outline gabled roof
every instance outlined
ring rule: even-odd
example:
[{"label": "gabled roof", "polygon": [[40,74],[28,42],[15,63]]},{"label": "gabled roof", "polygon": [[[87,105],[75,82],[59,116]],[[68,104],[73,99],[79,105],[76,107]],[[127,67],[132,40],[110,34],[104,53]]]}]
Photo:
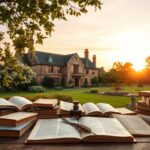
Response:
[{"label": "gabled roof", "polygon": [[[36,57],[36,64],[32,64],[35,65],[41,64],[45,65],[58,66],[66,66],[67,64],[67,63],[73,55],[76,55],[76,53],[71,54],[67,55],[56,54],[52,53],[37,51],[35,51],[35,56],[33,57]],[[96,69],[95,65],[88,59],[84,58],[80,58],[83,63],[85,66],[85,68],[90,69]],[[28,65],[31,65],[30,61],[28,57],[28,54],[24,54],[23,59],[22,57],[23,63],[24,63]]]},{"label": "gabled roof", "polygon": [[85,66],[86,69],[96,69],[96,67],[94,63],[92,63],[89,59],[85,58],[81,58],[82,61]]}]

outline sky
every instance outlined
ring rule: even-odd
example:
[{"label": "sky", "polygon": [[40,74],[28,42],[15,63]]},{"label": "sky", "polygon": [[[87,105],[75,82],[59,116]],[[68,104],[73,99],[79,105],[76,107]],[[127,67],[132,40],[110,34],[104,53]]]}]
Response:
[{"label": "sky", "polygon": [[92,55],[96,54],[97,58],[97,67],[103,67],[107,70],[112,67],[113,62],[117,61],[126,62],[130,62],[134,65],[133,67],[137,70],[141,69],[145,64],[145,58],[150,55],[150,4],[150,0],[102,0],[103,4],[101,10],[96,11],[92,8],[90,8],[88,13],[78,17],[69,16],[68,21],[64,21],[60,20],[55,22],[55,30],[51,37],[47,38],[42,45],[37,45],[36,49],[41,51],[45,51],[53,53],[66,54],[75,53],[77,52],[80,57],[84,57],[84,49],[89,48],[89,53],[90,59],[92,59]]}]

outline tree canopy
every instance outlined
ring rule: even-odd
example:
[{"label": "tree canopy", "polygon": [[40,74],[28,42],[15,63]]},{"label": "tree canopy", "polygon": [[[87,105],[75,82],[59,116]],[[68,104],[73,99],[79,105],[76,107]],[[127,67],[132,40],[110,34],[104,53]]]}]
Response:
[{"label": "tree canopy", "polygon": [[[0,49],[1,53],[4,49],[5,45],[10,48],[14,47],[15,51],[21,54],[27,49],[34,51],[34,44],[39,43],[37,44],[42,44],[44,38],[45,38],[51,35],[51,34],[54,30],[54,21],[57,20],[67,20],[67,16],[71,15],[75,16],[79,16],[84,13],[88,13],[88,7],[95,7],[95,9],[101,9],[101,4],[102,6],[101,0],[86,0],[88,1],[82,0],[4,0],[0,1],[0,25],[6,27],[6,31],[1,31],[4,28],[0,28],[0,41],[1,42]],[[10,41],[10,42],[6,41],[6,37],[9,37]]]}]

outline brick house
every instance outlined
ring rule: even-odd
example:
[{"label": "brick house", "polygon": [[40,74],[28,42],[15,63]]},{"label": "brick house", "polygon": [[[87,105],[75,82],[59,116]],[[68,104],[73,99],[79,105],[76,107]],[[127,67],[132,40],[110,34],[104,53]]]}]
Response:
[{"label": "brick house", "polygon": [[86,82],[90,87],[91,83],[91,79],[94,77],[98,77],[99,72],[99,68],[96,67],[96,55],[93,55],[93,59],[91,62],[89,58],[89,52],[86,48],[84,52],[85,56],[84,58],[79,57],[77,53],[67,55],[63,55],[51,53],[43,52],[39,51],[35,51],[35,53],[33,56],[29,50],[29,52],[24,54],[23,58],[21,59],[16,55],[23,63],[29,65],[37,74],[37,82],[42,83],[44,77],[49,77],[54,78],[55,84],[56,85],[60,85],[63,79],[66,87],[71,87],[69,86],[77,87],[81,87]]}]

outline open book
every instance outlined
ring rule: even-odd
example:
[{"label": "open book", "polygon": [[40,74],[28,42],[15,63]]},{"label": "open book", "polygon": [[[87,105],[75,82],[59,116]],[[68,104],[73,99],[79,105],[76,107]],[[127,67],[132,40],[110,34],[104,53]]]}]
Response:
[{"label": "open book", "polygon": [[80,132],[77,129],[70,125],[65,123],[61,118],[57,119],[44,119],[38,120],[38,121],[33,129],[30,134],[26,142],[27,143],[77,143],[82,141],[87,142],[134,142],[134,138],[133,137],[121,124],[117,119],[113,118],[108,118],[88,117],[82,117],[78,120],[73,119],[69,118],[66,118],[70,121],[74,123],[79,123],[83,125],[85,125],[91,129],[93,131],[90,133],[84,132]]},{"label": "open book", "polygon": [[12,97],[8,100],[1,98],[0,99],[0,110],[5,110],[12,109],[16,111],[27,111],[31,109],[32,107],[32,102],[23,97],[18,96],[14,96]]},{"label": "open book", "polygon": [[[125,113],[129,114],[129,111],[125,110],[126,109],[122,110],[118,110],[109,104],[103,103],[99,103],[95,104],[90,102],[88,103],[82,104],[84,105],[79,104],[79,108],[83,113],[84,114],[87,116],[103,116],[107,117],[111,115],[112,114],[121,114],[123,111],[123,115]],[[64,101],[60,101],[60,112],[62,115],[65,114],[69,114],[69,112],[72,108],[73,110],[73,103],[65,102]]]},{"label": "open book", "polygon": [[113,117],[118,119],[122,124],[132,135],[140,137],[138,136],[150,136],[150,126],[142,119],[137,115],[123,115],[113,114]]}]

